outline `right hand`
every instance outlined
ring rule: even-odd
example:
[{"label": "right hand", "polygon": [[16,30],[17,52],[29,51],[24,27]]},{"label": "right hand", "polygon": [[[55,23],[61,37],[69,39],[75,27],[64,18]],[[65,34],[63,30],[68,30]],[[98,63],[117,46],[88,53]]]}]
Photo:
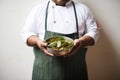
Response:
[{"label": "right hand", "polygon": [[47,43],[43,42],[42,40],[38,40],[37,43],[37,45],[41,50],[42,51],[47,55],[49,56],[53,56],[55,55],[49,52],[48,51],[46,47],[47,47]]}]

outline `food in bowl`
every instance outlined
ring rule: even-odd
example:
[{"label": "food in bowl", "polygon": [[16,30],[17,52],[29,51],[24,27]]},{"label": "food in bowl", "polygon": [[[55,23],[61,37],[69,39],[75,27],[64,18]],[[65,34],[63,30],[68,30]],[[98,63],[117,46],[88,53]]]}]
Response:
[{"label": "food in bowl", "polygon": [[57,54],[63,55],[70,51],[72,49],[74,42],[73,44],[73,39],[70,38],[65,36],[56,36],[58,37],[53,37],[49,38],[46,40],[44,41],[47,43],[47,47],[48,51],[52,53]]}]

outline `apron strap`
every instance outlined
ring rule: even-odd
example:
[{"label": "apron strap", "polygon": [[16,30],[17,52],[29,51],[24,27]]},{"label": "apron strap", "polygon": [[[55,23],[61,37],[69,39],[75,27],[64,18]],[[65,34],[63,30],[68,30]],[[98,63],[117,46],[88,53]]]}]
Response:
[{"label": "apron strap", "polygon": [[[72,1],[73,6],[74,10],[74,12],[76,23],[77,34],[77,38],[79,38],[79,30],[78,21],[76,9],[74,2]],[[45,33],[47,30],[47,24],[48,12],[49,5],[50,1],[48,1],[46,9],[45,18]]]},{"label": "apron strap", "polygon": [[50,1],[48,1],[46,9],[45,18],[45,33],[47,30],[47,21],[48,13],[48,9]]},{"label": "apron strap", "polygon": [[79,30],[78,21],[76,9],[74,2],[72,1],[73,6],[74,10],[75,17],[76,21],[76,25],[77,33],[77,35],[78,33],[77,38],[79,38]]}]

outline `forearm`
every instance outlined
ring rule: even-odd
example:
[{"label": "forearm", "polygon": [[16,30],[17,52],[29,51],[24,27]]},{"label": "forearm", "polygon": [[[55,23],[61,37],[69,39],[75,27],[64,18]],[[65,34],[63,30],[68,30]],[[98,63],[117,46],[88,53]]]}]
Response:
[{"label": "forearm", "polygon": [[95,42],[93,38],[89,36],[84,36],[80,38],[79,39],[80,44],[82,47],[87,46],[91,46],[95,44]]},{"label": "forearm", "polygon": [[34,36],[30,36],[27,40],[27,45],[35,47],[35,45],[36,47],[39,40],[40,42],[40,40],[37,36],[33,35]]}]

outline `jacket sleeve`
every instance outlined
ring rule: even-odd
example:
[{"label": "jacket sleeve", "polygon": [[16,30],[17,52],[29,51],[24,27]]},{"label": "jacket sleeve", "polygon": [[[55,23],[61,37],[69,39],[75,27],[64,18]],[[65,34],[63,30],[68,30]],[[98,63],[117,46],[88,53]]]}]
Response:
[{"label": "jacket sleeve", "polygon": [[85,8],[85,24],[86,28],[85,35],[87,35],[93,38],[95,42],[96,43],[99,37],[99,36],[100,32],[99,34],[100,30],[100,29],[97,25],[96,21],[92,13],[88,7],[86,5]]}]

